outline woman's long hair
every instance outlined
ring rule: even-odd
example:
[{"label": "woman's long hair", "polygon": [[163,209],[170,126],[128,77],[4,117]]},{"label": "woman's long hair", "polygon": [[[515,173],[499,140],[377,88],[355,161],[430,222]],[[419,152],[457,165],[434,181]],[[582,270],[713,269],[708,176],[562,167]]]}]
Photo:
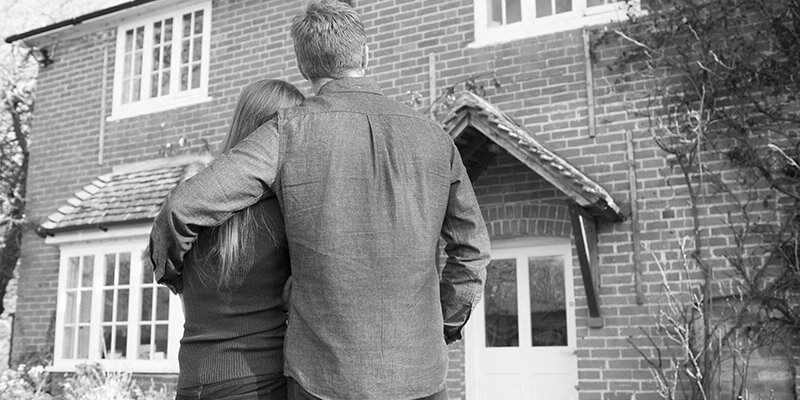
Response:
[{"label": "woman's long hair", "polygon": [[[263,79],[247,85],[240,94],[229,132],[223,141],[220,153],[227,152],[263,124],[276,116],[279,109],[296,106],[303,102],[304,97],[298,89],[289,83],[279,80]],[[213,228],[211,237],[214,241],[209,256],[216,262],[220,269],[220,279],[218,286],[225,286],[235,278],[243,278],[237,269],[236,265],[249,265],[254,261],[253,249],[255,232],[259,229],[269,229],[265,221],[259,219],[250,207],[236,213],[228,220],[222,224]]]}]

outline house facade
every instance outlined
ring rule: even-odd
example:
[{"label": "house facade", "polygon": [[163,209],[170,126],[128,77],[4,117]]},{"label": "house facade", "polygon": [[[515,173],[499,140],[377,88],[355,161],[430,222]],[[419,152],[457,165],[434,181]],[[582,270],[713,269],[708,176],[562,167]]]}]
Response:
[{"label": "house facade", "polygon": [[[625,112],[630,98],[615,88],[614,75],[601,64],[614,56],[603,53],[598,63],[590,61],[588,27],[625,19],[627,5],[610,0],[378,0],[353,2],[366,24],[371,59],[368,74],[379,82],[386,96],[405,102],[416,99],[420,108],[437,103],[428,111],[456,141],[475,188],[493,242],[485,297],[472,316],[463,340],[450,348],[449,394],[452,399],[659,399],[651,371],[627,340],[654,326],[654,317],[663,298],[662,275],[655,262],[635,259],[634,240],[654,254],[675,254],[679,234],[689,226],[685,196],[673,194],[662,173],[668,166],[647,132],[646,122]],[[310,91],[296,68],[288,27],[304,2],[275,0],[136,0],[6,39],[45,51],[51,63],[39,72],[28,188],[27,216],[39,224],[39,235],[24,236],[11,357],[19,360],[34,352],[51,356],[55,372],[68,372],[88,360],[174,384],[183,319],[179,299],[155,283],[140,261],[153,218],[169,190],[207,164],[227,129],[241,87],[260,78],[281,78]],[[766,356],[759,359],[756,389],[780,399],[794,399],[795,359]],[[631,199],[636,199],[637,219],[631,221]],[[447,87],[463,88],[466,82],[473,90],[448,92]],[[723,223],[707,222],[709,231]]]}]

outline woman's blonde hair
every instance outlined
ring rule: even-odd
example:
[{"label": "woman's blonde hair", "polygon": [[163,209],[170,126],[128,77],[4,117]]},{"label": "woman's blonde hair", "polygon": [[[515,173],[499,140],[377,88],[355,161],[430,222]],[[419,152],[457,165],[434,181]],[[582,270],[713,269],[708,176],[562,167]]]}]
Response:
[{"label": "woman's blonde hair", "polygon": [[[296,106],[303,102],[304,96],[295,86],[280,80],[264,79],[252,83],[243,88],[238,100],[229,132],[223,141],[220,153],[227,152],[263,124],[276,116],[279,109]],[[218,286],[226,286],[235,277],[239,278],[236,265],[248,265],[254,262],[253,248],[256,230],[261,229],[269,230],[267,222],[259,219],[250,207],[235,213],[229,220],[211,230],[211,250],[208,255],[220,268],[220,279]]]}]

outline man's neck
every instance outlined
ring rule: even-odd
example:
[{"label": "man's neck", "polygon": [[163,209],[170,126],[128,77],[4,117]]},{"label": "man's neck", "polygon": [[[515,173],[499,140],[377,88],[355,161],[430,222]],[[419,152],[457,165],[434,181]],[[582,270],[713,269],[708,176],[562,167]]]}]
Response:
[{"label": "man's neck", "polygon": [[[317,96],[322,87],[326,84],[332,81],[338,79],[342,79],[340,78],[319,78],[312,81],[312,90]],[[361,78],[365,76],[363,70],[352,70],[343,74],[342,78],[357,78]]]}]

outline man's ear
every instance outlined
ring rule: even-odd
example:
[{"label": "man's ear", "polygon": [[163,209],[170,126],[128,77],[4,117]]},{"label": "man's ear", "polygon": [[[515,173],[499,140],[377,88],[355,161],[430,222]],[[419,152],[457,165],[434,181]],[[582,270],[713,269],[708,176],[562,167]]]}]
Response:
[{"label": "man's ear", "polygon": [[366,69],[368,68],[369,60],[369,48],[367,44],[365,44],[363,48],[362,58],[361,65],[362,70],[366,73]]}]

